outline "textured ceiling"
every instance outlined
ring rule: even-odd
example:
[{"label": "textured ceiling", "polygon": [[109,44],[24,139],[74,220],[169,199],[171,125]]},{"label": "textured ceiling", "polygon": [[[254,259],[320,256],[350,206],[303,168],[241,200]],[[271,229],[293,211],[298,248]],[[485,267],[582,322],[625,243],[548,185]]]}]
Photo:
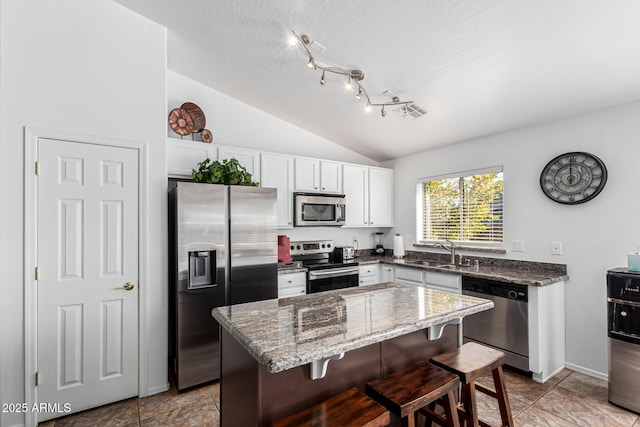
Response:
[{"label": "textured ceiling", "polygon": [[[122,4],[168,28],[168,68],[377,161],[398,157],[430,148],[609,107],[640,99],[640,0],[398,0],[394,1],[280,0],[116,0]],[[326,86],[319,85],[320,73],[306,68],[306,59],[297,49],[288,47],[289,29],[307,35],[327,48],[323,53],[314,53],[318,61],[365,71],[364,85],[374,102],[390,100],[381,93],[386,89],[415,102],[430,114],[410,121],[394,113],[382,118],[379,109],[365,114],[364,103],[344,90],[344,78],[328,75]]]}]

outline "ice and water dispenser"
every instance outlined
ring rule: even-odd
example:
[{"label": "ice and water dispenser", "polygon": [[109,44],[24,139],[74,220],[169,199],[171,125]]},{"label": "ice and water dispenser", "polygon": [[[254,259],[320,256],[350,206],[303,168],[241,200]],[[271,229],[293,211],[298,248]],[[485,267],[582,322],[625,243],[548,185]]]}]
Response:
[{"label": "ice and water dispenser", "polygon": [[216,251],[189,251],[189,274],[188,289],[197,289],[216,286]]}]

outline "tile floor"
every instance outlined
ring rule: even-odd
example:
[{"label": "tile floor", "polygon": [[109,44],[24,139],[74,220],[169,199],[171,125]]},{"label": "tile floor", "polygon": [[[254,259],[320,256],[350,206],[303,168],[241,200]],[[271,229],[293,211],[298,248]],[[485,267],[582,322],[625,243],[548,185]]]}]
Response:
[{"label": "tile floor", "polygon": [[[505,370],[507,388],[516,425],[536,427],[551,426],[563,427],[584,426],[615,427],[640,427],[640,418],[635,414],[612,405],[607,402],[607,382],[566,369],[544,384],[539,384],[527,378]],[[125,427],[142,426],[219,426],[219,383],[213,383],[179,394],[175,388],[167,392],[141,399],[134,398],[95,409],[39,424],[46,427],[119,426]],[[496,401],[479,393],[479,412],[481,417],[494,425],[500,425],[500,420]],[[490,377],[484,377],[478,382],[491,385]]]}]

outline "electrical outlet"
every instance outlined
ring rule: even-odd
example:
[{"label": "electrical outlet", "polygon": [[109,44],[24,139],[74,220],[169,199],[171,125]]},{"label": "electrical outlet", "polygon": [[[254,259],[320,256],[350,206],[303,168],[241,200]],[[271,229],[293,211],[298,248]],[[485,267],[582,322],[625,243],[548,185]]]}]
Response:
[{"label": "electrical outlet", "polygon": [[562,242],[551,242],[551,254],[554,255],[562,255]]},{"label": "electrical outlet", "polygon": [[512,240],[512,252],[524,252],[524,241],[522,240]]}]

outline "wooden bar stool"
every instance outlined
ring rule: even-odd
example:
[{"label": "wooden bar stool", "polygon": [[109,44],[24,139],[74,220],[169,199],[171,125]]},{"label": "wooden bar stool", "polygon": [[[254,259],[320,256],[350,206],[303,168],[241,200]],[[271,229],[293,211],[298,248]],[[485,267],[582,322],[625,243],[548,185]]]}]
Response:
[{"label": "wooden bar stool", "polygon": [[[514,426],[513,418],[505,385],[502,366],[506,359],[505,353],[473,342],[469,342],[453,351],[435,356],[430,360],[433,364],[458,375],[462,384],[461,401],[466,425],[476,427],[490,425],[478,419],[476,389],[498,400],[502,425],[510,427]],[[492,373],[495,389],[492,390],[475,383],[475,380],[488,372]]]},{"label": "wooden bar stool", "polygon": [[[416,364],[383,378],[369,382],[366,386],[366,393],[380,403],[401,419],[403,426],[414,427],[420,410],[427,415],[427,419],[447,427],[459,427],[454,392],[459,388],[459,381],[456,376],[444,370],[424,362]],[[442,398],[442,404],[445,410],[445,417],[440,416],[431,410],[428,406]]]},{"label": "wooden bar stool", "polygon": [[352,388],[329,399],[319,404],[273,423],[273,427],[318,427],[322,426],[377,427],[387,426],[390,422],[390,416],[389,411],[369,397],[355,388]]}]

